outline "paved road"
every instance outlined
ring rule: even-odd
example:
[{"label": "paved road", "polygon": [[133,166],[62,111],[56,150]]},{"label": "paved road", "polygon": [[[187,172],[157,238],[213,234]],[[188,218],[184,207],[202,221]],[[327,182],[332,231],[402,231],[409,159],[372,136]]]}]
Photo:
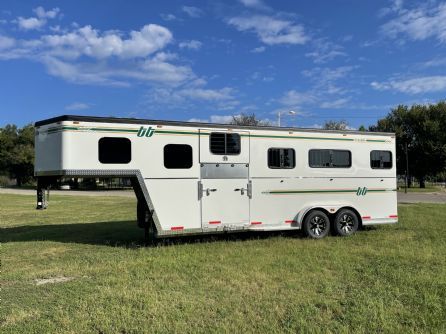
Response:
[{"label": "paved road", "polygon": [[[108,196],[131,197],[135,197],[133,190],[118,190],[96,191],[88,191],[66,190],[51,190],[50,195],[60,195],[83,196]],[[4,188],[0,188],[0,194],[8,194],[31,195],[35,195],[37,191],[29,189]]]},{"label": "paved road", "polygon": [[404,192],[398,192],[398,203],[445,203],[446,205],[446,192],[442,191],[443,192],[427,193],[409,193],[405,194]]},{"label": "paved road", "polygon": [[[446,203],[446,190],[441,192],[431,193],[406,193],[398,192],[398,202],[401,203]],[[132,190],[119,190],[97,191],[85,191],[63,190],[51,190],[51,195],[71,195],[80,196],[78,195],[87,196],[114,196],[133,197],[135,196]],[[31,195],[35,195],[35,190],[26,189],[22,189],[0,188],[0,194],[12,194]]]}]

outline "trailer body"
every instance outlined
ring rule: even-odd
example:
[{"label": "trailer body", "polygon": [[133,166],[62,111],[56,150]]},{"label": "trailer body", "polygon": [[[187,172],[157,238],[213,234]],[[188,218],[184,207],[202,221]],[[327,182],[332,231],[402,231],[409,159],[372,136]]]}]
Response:
[{"label": "trailer body", "polygon": [[61,116],[36,123],[35,151],[35,174],[43,189],[55,177],[130,177],[140,206],[147,217],[140,218],[140,225],[152,224],[158,237],[178,235],[257,230],[297,230],[302,228],[307,215],[314,210],[322,211],[332,220],[342,209],[355,213],[360,225],[397,223],[395,134],[348,131],[328,131],[312,129],[237,126],[233,125],[76,116]]}]

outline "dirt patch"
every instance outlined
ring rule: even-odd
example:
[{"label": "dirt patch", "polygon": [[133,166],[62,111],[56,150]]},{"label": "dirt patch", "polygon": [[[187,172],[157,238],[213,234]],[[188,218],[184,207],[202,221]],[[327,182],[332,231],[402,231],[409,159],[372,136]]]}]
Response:
[{"label": "dirt patch", "polygon": [[74,277],[70,277],[60,276],[59,277],[45,278],[39,279],[35,279],[35,285],[41,285],[48,284],[61,283],[70,281],[74,279]]}]

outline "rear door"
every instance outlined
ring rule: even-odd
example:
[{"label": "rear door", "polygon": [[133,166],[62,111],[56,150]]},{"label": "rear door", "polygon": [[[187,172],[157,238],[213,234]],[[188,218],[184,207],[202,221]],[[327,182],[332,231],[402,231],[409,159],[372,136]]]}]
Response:
[{"label": "rear door", "polygon": [[204,129],[200,131],[200,141],[201,207],[202,227],[205,229],[214,229],[219,228],[236,229],[249,224],[250,187],[248,179],[249,175],[249,132],[245,131],[232,131],[224,130],[212,131]]}]

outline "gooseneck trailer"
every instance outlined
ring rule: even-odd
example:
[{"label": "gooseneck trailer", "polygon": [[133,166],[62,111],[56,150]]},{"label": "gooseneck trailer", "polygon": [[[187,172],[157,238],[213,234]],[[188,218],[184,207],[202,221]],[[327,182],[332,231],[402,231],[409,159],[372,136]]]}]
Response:
[{"label": "gooseneck trailer", "polygon": [[38,181],[37,194],[37,208],[46,208],[44,190],[60,177],[130,177],[137,199],[138,226],[144,228],[149,238],[196,234],[251,231],[303,230],[308,237],[321,238],[331,232],[344,236],[352,234],[360,227],[365,225],[394,223],[398,222],[396,190],[395,137],[393,133],[384,133],[272,127],[262,127],[152,120],[77,116],[60,116],[35,123],[35,175]]}]

